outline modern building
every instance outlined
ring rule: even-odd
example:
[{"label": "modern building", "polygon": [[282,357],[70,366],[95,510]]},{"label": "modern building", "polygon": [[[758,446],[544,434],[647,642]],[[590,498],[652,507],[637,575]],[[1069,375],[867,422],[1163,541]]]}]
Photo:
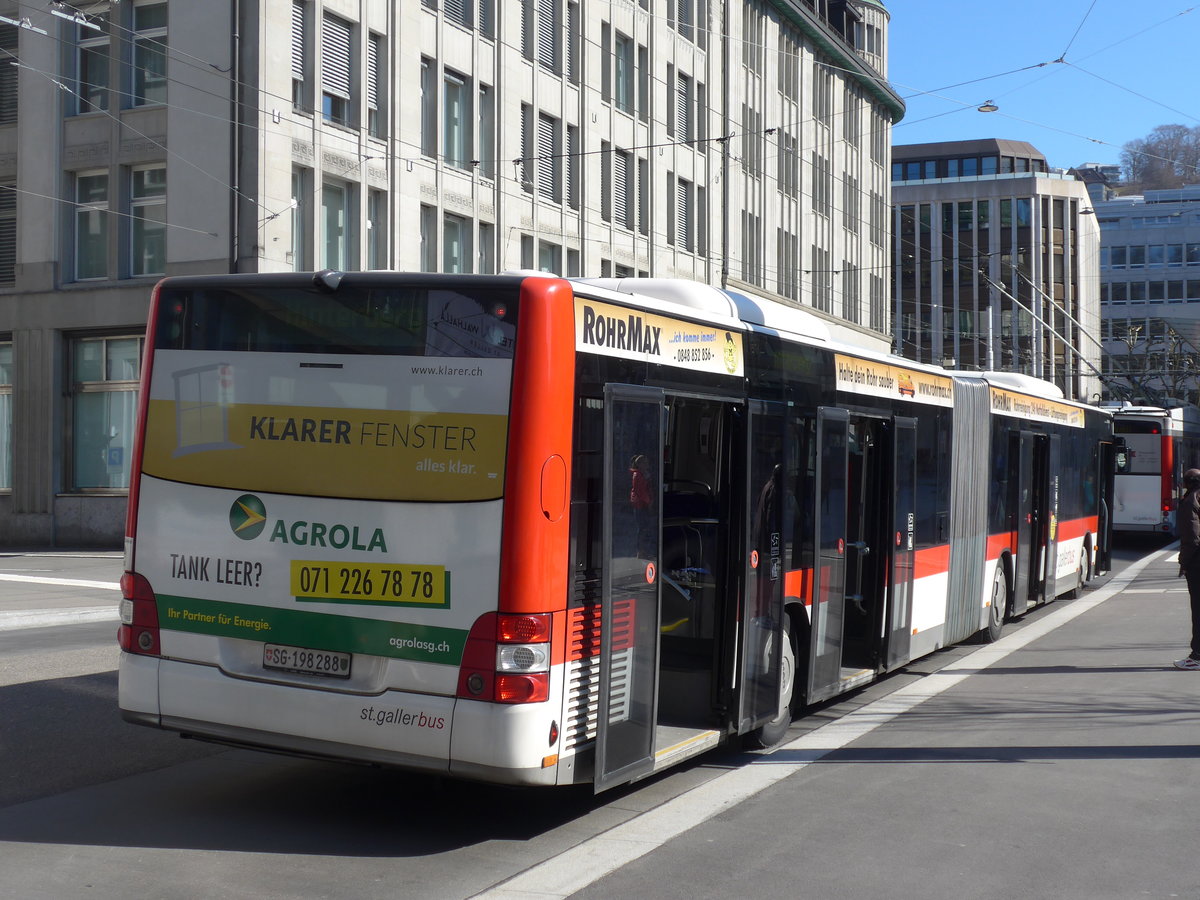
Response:
[{"label": "modern building", "polygon": [[1110,199],[1116,195],[1116,189],[1122,184],[1122,170],[1119,165],[1088,162],[1074,167],[1069,171],[1072,175],[1084,183],[1094,204]]},{"label": "modern building", "polygon": [[567,275],[679,277],[776,296],[825,318],[834,332],[882,349],[890,346],[888,146],[904,105],[886,82],[888,13],[876,0],[628,0],[592,4],[576,0],[117,0],[43,6],[0,0],[0,83],[0,545],[120,545],[144,326],[151,287],[161,275],[336,268],[482,272],[534,267]]},{"label": "modern building", "polygon": [[895,146],[892,155],[895,351],[909,358],[960,369],[1014,371],[1056,383],[1068,398],[1091,399],[1100,392],[1099,291],[1099,233],[1085,184],[1062,172],[1052,171],[1043,155],[1027,142],[990,139]]},{"label": "modern building", "polygon": [[1101,232],[1100,258],[1102,333],[1106,349],[1106,397],[1162,405],[1200,401],[1197,390],[1200,385],[1200,186],[1148,191],[1141,195],[1120,196],[1095,205]]}]

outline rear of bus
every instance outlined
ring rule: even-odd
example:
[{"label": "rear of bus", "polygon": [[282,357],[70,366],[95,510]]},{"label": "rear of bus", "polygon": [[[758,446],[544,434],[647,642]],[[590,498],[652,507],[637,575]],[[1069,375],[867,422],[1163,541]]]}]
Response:
[{"label": "rear of bus", "polygon": [[1173,472],[1174,468],[1173,447],[1165,413],[1132,414],[1123,412],[1114,416],[1114,434],[1125,442],[1124,463],[1119,463],[1114,482],[1113,528],[1117,531],[1154,531],[1165,533],[1173,533],[1176,501]]},{"label": "rear of bus", "polygon": [[[560,712],[566,557],[566,511],[544,508],[546,495],[565,497],[569,455],[571,370],[558,348],[545,349],[556,307],[570,308],[568,285],[548,279],[325,274],[167,279],[154,291],[126,542],[119,701],[125,719],[217,741],[324,757],[357,760],[511,783],[554,783]],[[524,328],[535,347],[516,362]],[[523,404],[513,404],[514,383],[526,384]]]}]

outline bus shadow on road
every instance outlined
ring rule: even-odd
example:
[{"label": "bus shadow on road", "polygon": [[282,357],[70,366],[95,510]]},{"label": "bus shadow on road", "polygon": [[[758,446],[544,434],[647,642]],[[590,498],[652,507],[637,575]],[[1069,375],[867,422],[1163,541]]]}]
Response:
[{"label": "bus shadow on road", "polygon": [[26,683],[0,688],[4,722],[0,746],[0,842],[9,842],[359,856],[424,856],[492,840],[526,841],[587,814],[600,804],[588,785],[581,788],[513,789],[366,766],[288,757],[187,740],[122,722],[116,707],[116,672],[91,676]]}]

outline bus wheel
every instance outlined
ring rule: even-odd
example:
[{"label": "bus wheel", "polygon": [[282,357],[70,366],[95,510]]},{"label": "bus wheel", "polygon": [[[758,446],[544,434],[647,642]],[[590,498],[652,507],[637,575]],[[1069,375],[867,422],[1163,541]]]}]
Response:
[{"label": "bus wheel", "polygon": [[987,626],[980,631],[980,636],[984,643],[993,643],[1000,638],[1007,611],[1007,581],[1002,561],[998,561],[993,581]]},{"label": "bus wheel", "polygon": [[793,698],[795,690],[796,666],[796,656],[793,641],[791,617],[785,613],[782,640],[780,683],[779,710],[775,718],[746,735],[746,745],[752,748],[763,749],[775,746],[783,739],[791,723]]}]

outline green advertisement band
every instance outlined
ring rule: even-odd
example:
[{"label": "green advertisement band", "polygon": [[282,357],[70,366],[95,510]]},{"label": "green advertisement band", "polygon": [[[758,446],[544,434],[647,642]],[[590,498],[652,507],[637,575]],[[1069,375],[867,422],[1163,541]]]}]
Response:
[{"label": "green advertisement band", "polygon": [[157,598],[160,628],[169,630],[253,640],[301,647],[364,654],[456,666],[460,664],[468,632],[464,630],[402,623],[159,594]]}]

